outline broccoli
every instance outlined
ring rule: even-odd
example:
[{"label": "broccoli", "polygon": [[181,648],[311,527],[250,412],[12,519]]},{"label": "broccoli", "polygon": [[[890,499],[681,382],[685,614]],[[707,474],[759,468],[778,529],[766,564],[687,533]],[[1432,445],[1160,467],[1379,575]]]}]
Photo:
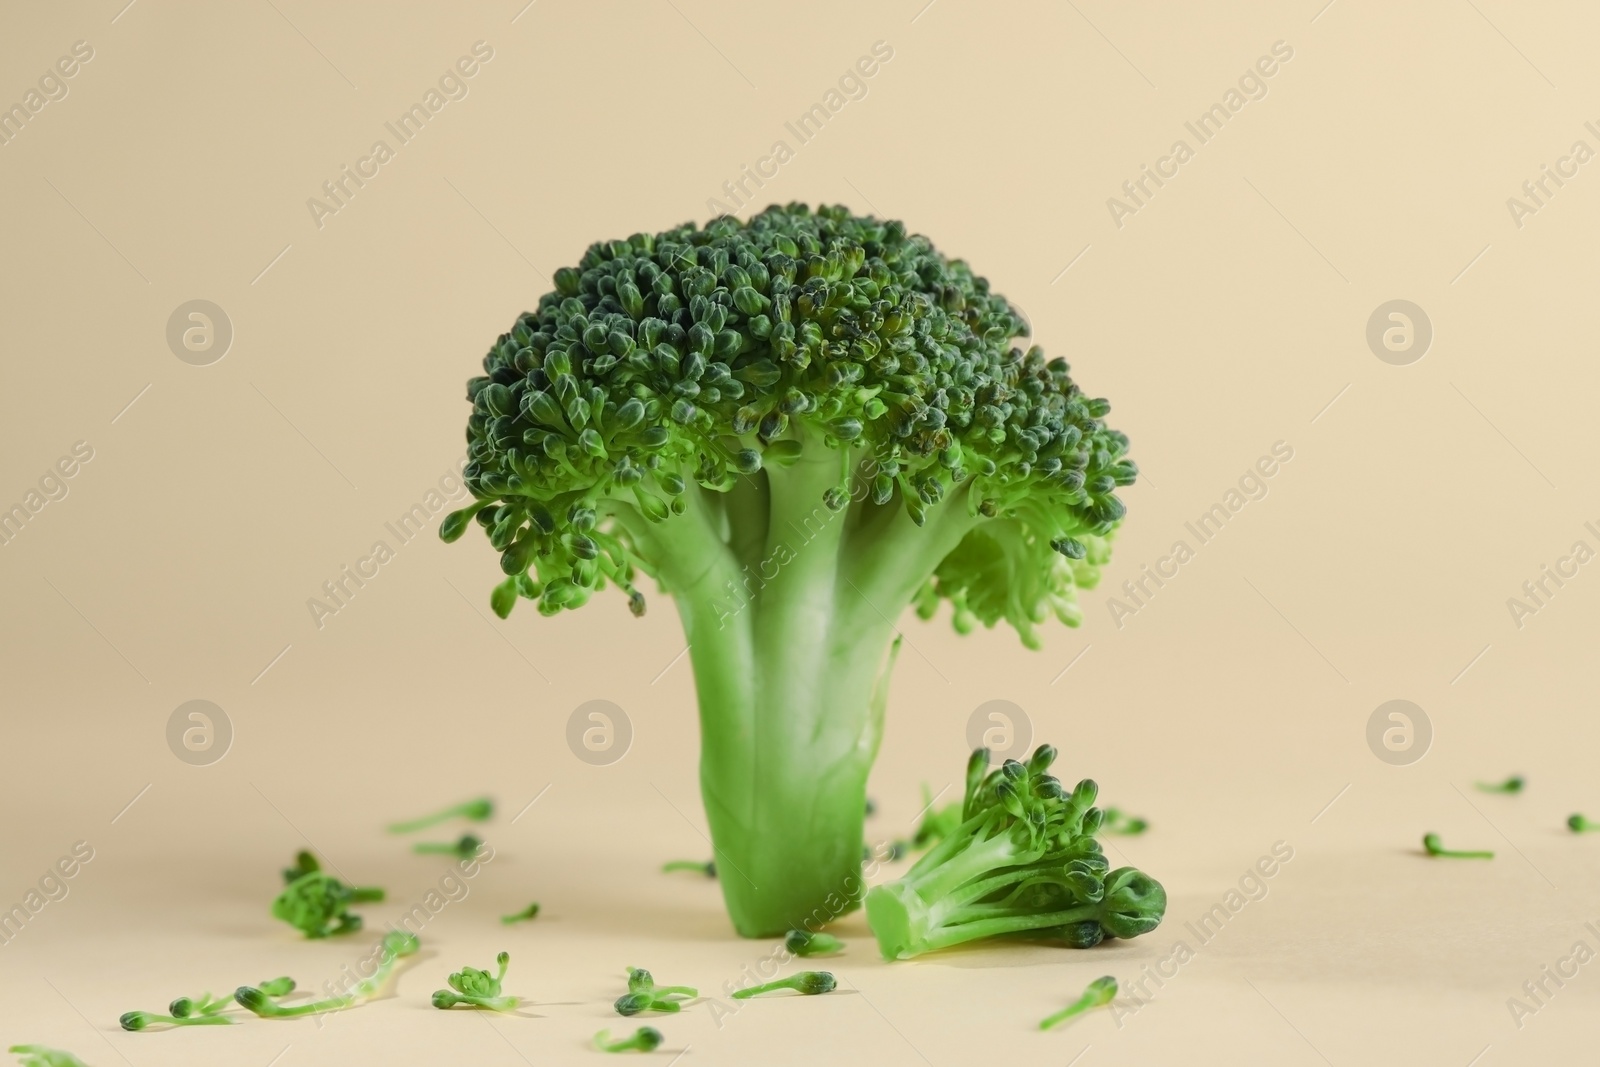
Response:
[{"label": "broccoli", "polygon": [[714,861],[699,861],[678,860],[665,863],[661,868],[664,873],[679,871],[692,871],[700,873],[709,878],[715,879],[717,875],[716,868]]},{"label": "broccoli", "polygon": [[806,971],[797,973],[791,976],[740,989],[732,993],[733,999],[745,999],[771,992],[787,989],[791,989],[803,995],[816,995],[831,992],[836,986],[836,980],[830,972]]},{"label": "broccoli", "polygon": [[1148,822],[1143,818],[1127,814],[1114,807],[1108,807],[1103,811],[1102,830],[1107,833],[1122,835],[1140,835],[1148,829]]},{"label": "broccoli", "polygon": [[483,843],[481,839],[471,834],[465,834],[454,842],[420,842],[413,845],[413,852],[417,854],[441,854],[452,855],[462,859],[469,859],[476,855]]},{"label": "broccoli", "polygon": [[685,986],[656,987],[652,974],[647,970],[629,967],[628,972],[628,993],[618,998],[614,1003],[614,1008],[619,1015],[630,1016],[646,1011],[673,1013],[681,1010],[681,1000],[698,996],[697,989]]},{"label": "broccoli", "polygon": [[924,782],[922,789],[924,806],[923,815],[911,839],[911,847],[918,850],[925,849],[946,838],[959,827],[962,821],[962,803],[955,802],[936,808],[928,786]]},{"label": "broccoli", "polygon": [[321,870],[315,858],[308,852],[302,851],[296,856],[296,865],[282,871],[287,886],[271,905],[271,915],[302,931],[310,939],[350,933],[361,929],[362,918],[349,912],[348,907],[353,904],[382,901],[386,895],[381,888],[347,886],[339,879]]},{"label": "broccoli", "polygon": [[540,906],[538,902],[533,902],[523,909],[515,913],[501,916],[502,923],[508,925],[523,921],[532,920],[539,914]]},{"label": "broccoli", "polygon": [[1570,830],[1575,833],[1600,830],[1600,822],[1588,820],[1583,814],[1574,813],[1567,819],[1567,825]]},{"label": "broccoli", "polygon": [[472,1007],[500,1011],[514,1011],[520,998],[501,995],[501,988],[509,963],[509,952],[502,951],[497,956],[498,973],[492,977],[486,971],[470,967],[464,967],[448,976],[447,983],[455,991],[440,989],[433,994],[432,1003],[436,1008],[445,1009],[462,1004]]},{"label": "broccoli", "polygon": [[234,997],[238,1003],[262,1018],[286,1018],[342,1010],[355,1005],[378,992],[394,971],[398,959],[415,954],[421,946],[415,935],[396,930],[384,935],[372,975],[356,983],[348,993],[290,1006],[279,1005],[275,998],[284,994],[270,989],[265,985],[261,987],[244,986],[236,990]]},{"label": "broccoli", "polygon": [[800,930],[790,930],[785,938],[785,947],[790,954],[803,957],[834,955],[843,951],[843,943],[835,936],[821,932],[811,932]]},{"label": "broccoli", "polygon": [[1423,838],[1423,845],[1427,854],[1432,857],[1464,858],[1471,859],[1494,859],[1494,852],[1486,850],[1475,851],[1467,850],[1450,850],[1443,847],[1440,837],[1437,833],[1426,833]]},{"label": "broccoli", "polygon": [[493,811],[493,803],[490,797],[481,797],[452,806],[432,814],[407,821],[390,824],[387,829],[390,834],[408,834],[454,818],[461,818],[473,821],[485,821],[491,818]]},{"label": "broccoli", "polygon": [[629,1051],[651,1052],[663,1042],[663,1034],[651,1027],[645,1026],[638,1028],[632,1036],[627,1038],[611,1040],[609,1029],[603,1029],[595,1034],[594,1041],[595,1046],[602,1051],[615,1053]]},{"label": "broccoli", "polygon": [[1114,999],[1118,990],[1118,983],[1113,976],[1104,976],[1089,983],[1078,1000],[1041,1021],[1039,1025],[1039,1030],[1047,1030],[1065,1020],[1081,1014],[1091,1008],[1108,1004]]},{"label": "broccoli", "polygon": [[1095,836],[1103,816],[1093,805],[1098,790],[1093,780],[1083,780],[1069,792],[1046,771],[1057,755],[1053,746],[1040,745],[1025,764],[1012,759],[988,772],[989,751],[978,748],[969,759],[962,824],[939,844],[922,856],[900,880],[872,888],[866,899],[867,919],[885,959],[903,959],[980,938],[1006,935],[1090,948],[1105,937],[1132,938],[1156,928],[1164,913],[1167,895],[1159,883],[1131,867],[1108,871],[1108,863]]},{"label": "broccoli", "polygon": [[88,1067],[80,1059],[70,1052],[36,1044],[11,1045],[7,1051],[20,1057],[20,1067]]},{"label": "broccoli", "polygon": [[[174,1026],[203,1025],[228,1025],[233,1021],[220,1013],[236,1004],[233,996],[214,996],[205,992],[200,998],[179,997],[171,1002],[166,1015],[139,1011],[127,1012],[118,1019],[123,1030],[140,1031],[154,1024],[164,1024]],[[288,976],[262,982],[258,988],[269,995],[277,997],[286,995],[294,990],[296,982]]]},{"label": "broccoli", "polygon": [[901,223],[796,205],[592,245],[577,267],[557,270],[552,291],[497,339],[467,387],[470,505],[445,517],[440,536],[454,542],[475,519],[497,552],[506,578],[490,593],[491,608],[503,618],[525,597],[545,616],[580,607],[609,582],[642,614],[641,573],[676,598],[697,688],[702,741],[701,788],[725,901],[736,931],[751,937],[777,936],[819,913],[833,918],[860,905],[859,860],[867,776],[880,743],[896,619],[912,604],[924,618],[949,599],[958,632],[1007,621],[1033,649],[1048,617],[1078,625],[1075,588],[1094,586],[1125,508],[1114,491],[1136,480],[1126,436],[1105,426],[1109,402],[1084,396],[1063,360],[1026,345],[1027,321],[963,261],[947,259]]},{"label": "broccoli", "polygon": [[1479,782],[1475,783],[1477,789],[1484,792],[1494,793],[1515,794],[1520,793],[1525,787],[1525,778],[1520,775],[1511,775],[1502,782],[1496,783]]}]

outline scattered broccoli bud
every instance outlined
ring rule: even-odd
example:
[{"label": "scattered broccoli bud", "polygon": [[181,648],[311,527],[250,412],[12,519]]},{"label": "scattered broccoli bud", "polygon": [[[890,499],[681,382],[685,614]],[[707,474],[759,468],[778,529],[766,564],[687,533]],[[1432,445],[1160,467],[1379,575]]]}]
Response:
[{"label": "scattered broccoli bud", "polygon": [[936,808],[928,786],[924,783],[922,787],[924,805],[922,818],[911,840],[911,846],[918,851],[927,848],[946,838],[962,824],[962,802],[955,802]]},{"label": "scattered broccoli bud", "polygon": [[[524,599],[546,616],[580,608],[610,586],[636,604],[642,575],[676,597],[699,690],[703,743],[701,780],[718,864],[744,876],[720,879],[735,929],[749,937],[777,936],[820,906],[835,914],[859,905],[861,878],[856,866],[870,765],[881,737],[895,619],[912,606],[926,619],[948,600],[959,633],[1005,621],[1033,649],[1047,620],[1079,625],[1078,591],[1095,586],[1127,509],[1116,494],[1137,478],[1126,435],[1106,425],[1110,402],[1084,393],[1065,362],[1031,343],[1028,321],[963,260],[949,258],[902,223],[798,204],[595,244],[489,346],[481,375],[466,383],[469,506],[443,519],[441,537],[454,541],[476,520],[507,577],[488,594],[492,611],[504,618]],[[783,567],[749,602],[741,591],[764,554],[786,530],[806,531]],[[752,713],[784,729],[748,730]]]},{"label": "scattered broccoli bud", "polygon": [[532,920],[539,914],[540,906],[538,902],[533,902],[520,911],[501,917],[501,922],[508,925],[523,921]]},{"label": "scattered broccoli bud", "polygon": [[654,1050],[663,1042],[663,1034],[651,1027],[645,1026],[637,1029],[631,1037],[611,1040],[609,1029],[603,1029],[595,1034],[594,1041],[597,1048],[603,1051],[613,1053],[631,1051],[649,1052]]},{"label": "scattered broccoli bud", "polygon": [[1520,775],[1513,775],[1498,783],[1476,782],[1476,788],[1484,792],[1492,793],[1517,794],[1523,791],[1526,783],[1524,777]]},{"label": "scattered broccoli bud", "polygon": [[10,1046],[8,1052],[20,1056],[20,1067],[88,1067],[80,1059],[70,1052],[36,1044],[21,1044]]},{"label": "scattered broccoli bud", "polygon": [[217,1014],[203,1014],[188,1016],[174,1013],[165,1015],[141,1011],[129,1011],[118,1018],[121,1028],[128,1031],[142,1031],[152,1025],[161,1024],[176,1026],[199,1025],[232,1025],[233,1019]]},{"label": "scattered broccoli bud", "polygon": [[455,842],[420,842],[413,845],[413,852],[419,854],[440,854],[453,855],[461,859],[469,859],[476,855],[483,843],[481,839],[471,834],[465,834]]},{"label": "scattered broccoli bud", "polygon": [[460,1005],[498,1011],[515,1010],[520,998],[501,995],[502,985],[509,963],[509,954],[503,950],[497,957],[498,973],[491,977],[486,971],[466,966],[447,977],[447,984],[455,991],[440,989],[433,994],[432,1003],[436,1008],[447,1009]]},{"label": "scattered broccoli bud", "polygon": [[491,818],[493,811],[492,798],[482,797],[446,808],[436,813],[411,820],[391,824],[386,828],[390,834],[408,834],[454,818],[462,818],[473,821],[486,821]]},{"label": "scattered broccoli bud", "polygon": [[1600,822],[1591,821],[1581,814],[1575,813],[1567,819],[1567,825],[1570,830],[1575,833],[1600,830]]},{"label": "scattered broccoli bud", "polygon": [[[214,996],[208,992],[198,998],[178,997],[171,1002],[166,1015],[140,1011],[131,1011],[121,1016],[119,1021],[122,1028],[129,1031],[140,1031],[157,1024],[175,1026],[231,1024],[232,1019],[219,1014],[236,1003],[233,996]],[[287,976],[262,982],[259,988],[274,996],[284,996],[295,988],[295,981]]]},{"label": "scattered broccoli bud", "polygon": [[1081,1014],[1094,1007],[1102,1006],[1111,1002],[1118,992],[1118,983],[1113,976],[1104,976],[1089,983],[1078,1000],[1041,1021],[1039,1025],[1039,1030],[1047,1030],[1065,1020]]},{"label": "scattered broccoli bud", "polygon": [[702,874],[708,878],[716,878],[717,874],[714,861],[695,861],[679,860],[666,862],[662,868],[662,872],[687,871],[694,871]]},{"label": "scattered broccoli bud", "polygon": [[844,945],[837,937],[823,932],[811,932],[796,929],[789,931],[785,939],[785,947],[791,954],[802,957],[825,956],[837,954],[843,951]]},{"label": "scattered broccoli bud", "polygon": [[421,945],[414,935],[400,931],[392,931],[383,938],[380,956],[372,975],[356,983],[349,993],[291,1006],[278,1004],[275,998],[286,994],[292,987],[285,989],[280,985],[286,978],[270,984],[274,992],[269,992],[267,982],[261,987],[241,987],[234,993],[234,1000],[262,1018],[287,1018],[343,1010],[369,999],[384,986],[394,971],[398,960],[415,954]]},{"label": "scattered broccoli bud", "polygon": [[1070,791],[1046,771],[1057,755],[1053,746],[1040,745],[1025,764],[1012,759],[986,774],[988,752],[978,749],[969,761],[963,823],[927,853],[898,881],[874,887],[867,896],[867,918],[885,959],[900,959],[986,937],[1014,936],[1088,948],[1106,936],[1130,939],[1155,929],[1165,912],[1166,894],[1160,883],[1131,867],[1111,871],[1095,835],[1103,814],[1093,806],[1098,786],[1086,778]]},{"label": "scattered broccoli bud", "polygon": [[1434,833],[1426,833],[1423,838],[1423,845],[1428,855],[1434,857],[1464,858],[1473,859],[1494,859],[1494,852],[1486,850],[1473,851],[1467,850],[1448,850],[1443,847],[1438,834]]},{"label": "scattered broccoli bud", "polygon": [[651,971],[629,967],[628,972],[628,993],[614,1001],[614,1008],[620,1015],[631,1016],[644,1011],[677,1012],[681,1009],[681,1001],[698,995],[697,989],[685,986],[656,987]]},{"label": "scattered broccoli bud", "polygon": [[787,989],[791,989],[803,995],[817,995],[831,992],[836,986],[836,981],[832,973],[820,971],[807,971],[797,973],[791,976],[744,988],[731,993],[734,999],[745,999],[771,992]]},{"label": "scattered broccoli bud", "polygon": [[1119,835],[1140,835],[1148,829],[1148,822],[1143,818],[1129,815],[1114,807],[1104,809],[1101,828],[1104,832]]},{"label": "scattered broccoli bud", "polygon": [[[384,900],[384,889],[368,887],[349,887],[337,878],[317,868],[313,859],[311,868],[292,880],[273,902],[271,908],[272,915],[302,931],[309,938],[319,938],[349,933],[359,930],[363,924],[360,916],[348,912],[349,905]],[[284,870],[286,878],[296,867]],[[309,859],[309,853],[301,853],[301,859]]]}]

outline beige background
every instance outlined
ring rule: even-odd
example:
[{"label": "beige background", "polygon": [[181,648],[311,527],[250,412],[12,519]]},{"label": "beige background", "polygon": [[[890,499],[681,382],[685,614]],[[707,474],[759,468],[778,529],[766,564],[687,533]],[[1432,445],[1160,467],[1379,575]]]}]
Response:
[{"label": "beige background", "polygon": [[[1204,5],[897,3],[753,6],[698,0],[410,5],[98,0],[9,10],[0,33],[0,101],[18,100],[80,39],[95,55],[0,153],[5,214],[0,503],[9,508],[78,440],[95,455],[0,554],[4,841],[0,900],[9,905],[80,839],[95,856],[0,954],[0,1038],[70,1047],[92,1064],[579,1063],[630,963],[712,992],[770,950],[731,936],[714,883],[654,873],[660,861],[707,854],[697,793],[691,679],[668,603],[635,622],[615,594],[556,620],[488,615],[496,558],[475,533],[455,548],[419,537],[319,630],[305,602],[371,548],[462,454],[463,386],[487,346],[589,242],[707,217],[706,201],[781,138],[798,149],[758,201],[836,202],[903,220],[992,279],[1115,414],[1146,474],[1082,630],[1048,629],[1044,652],[909,619],[874,794],[878,837],[907,831],[923,780],[939,790],[961,768],[968,715],[985,700],[1012,700],[1108,798],[1153,820],[1149,835],[1109,843],[1169,888],[1169,922],[1148,938],[1082,953],[1008,946],[885,966],[854,916],[831,999],[754,1003],[719,1027],[706,1003],[664,1021],[663,1062],[968,1064],[1001,1050],[1045,1064],[1556,1063],[1592,1056],[1600,964],[1587,966],[1519,1029],[1505,1003],[1600,923],[1600,843],[1563,830],[1569,811],[1600,813],[1592,651],[1600,580],[1588,565],[1519,630],[1505,603],[1600,520],[1592,420],[1599,164],[1588,164],[1519,229],[1505,203],[1600,120],[1592,10],[1483,0]],[[119,1012],[288,972],[314,985],[360,954],[357,944],[303,944],[265,915],[282,863],[309,842],[353,879],[390,888],[375,924],[420,898],[445,869],[377,832],[384,822],[482,791],[500,799],[495,860],[433,922],[395,997],[333,1019],[134,1035],[114,1029]],[[1120,630],[1105,602],[1279,440],[1295,451],[1268,487]],[[321,229],[305,204],[480,40],[494,58]],[[1280,40],[1294,58],[1121,229],[1105,206]],[[1182,937],[1198,953],[1136,1016],[1101,1013],[1044,1036],[1031,1027],[1102,972],[1130,982]],[[425,1002],[447,971],[512,950],[511,990],[532,998],[523,1018],[444,1017]],[[625,707],[636,735],[621,763],[587,767],[565,747],[566,716],[591,698]],[[1436,735],[1422,762],[1390,767],[1367,750],[1368,715],[1394,697],[1424,707]],[[1363,338],[1373,308],[1400,297],[1424,307],[1436,336],[1420,363],[1380,363]],[[220,704],[236,730],[225,760],[195,768],[167,750],[170,713],[195,697]],[[185,365],[163,337],[172,310],[197,297],[225,308],[236,336],[220,363]],[[1185,932],[1277,840],[1295,857],[1206,947]],[[784,131],[878,40],[894,55],[808,145]],[[1500,853],[1492,863],[1427,861],[1416,848],[1423,831]],[[1525,796],[1483,796],[1472,781],[1525,772]],[[493,919],[536,897],[546,909],[536,924],[504,930]]]}]

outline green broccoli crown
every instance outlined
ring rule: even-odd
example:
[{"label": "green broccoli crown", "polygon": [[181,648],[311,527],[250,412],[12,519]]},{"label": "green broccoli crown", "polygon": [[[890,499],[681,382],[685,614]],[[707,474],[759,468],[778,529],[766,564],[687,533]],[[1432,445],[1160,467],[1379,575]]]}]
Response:
[{"label": "green broccoli crown", "polygon": [[1009,619],[1030,640],[1032,624],[1051,612],[1075,624],[1070,588],[1094,583],[1108,536],[1125,514],[1114,489],[1134,482],[1126,436],[1104,425],[1108,402],[1083,396],[1064,360],[1012,345],[1028,331],[1023,316],[962,261],[948,259],[901,223],[797,204],[770,208],[745,222],[733,217],[591,245],[578,267],[556,271],[556,287],[500,337],[484,359],[485,375],[470,380],[466,481],[478,502],[446,519],[441,535],[454,541],[475,514],[511,577],[493,597],[497,613],[507,614],[518,595],[536,599],[546,615],[581,605],[609,579],[643,609],[632,583],[636,567],[654,573],[629,532],[597,521],[609,515],[659,523],[682,511],[691,483],[719,492],[768,466],[793,464],[805,449],[830,446],[843,454],[839,484],[824,495],[836,511],[851,500],[904,507],[919,526],[927,510],[960,489],[967,513],[990,518],[942,564],[919,606],[943,596],[956,603],[958,627]]}]

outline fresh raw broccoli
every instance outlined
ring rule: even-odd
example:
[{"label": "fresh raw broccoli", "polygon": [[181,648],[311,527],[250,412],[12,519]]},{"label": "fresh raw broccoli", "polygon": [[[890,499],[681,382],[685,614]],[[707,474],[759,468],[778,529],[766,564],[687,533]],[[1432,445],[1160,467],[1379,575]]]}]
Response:
[{"label": "fresh raw broccoli", "polygon": [[1520,775],[1511,775],[1502,782],[1496,783],[1479,782],[1475,783],[1477,789],[1484,792],[1494,793],[1515,794],[1520,793],[1525,787],[1525,778]]},{"label": "fresh raw broccoli", "polygon": [[1076,1016],[1092,1008],[1110,1003],[1115,998],[1119,985],[1113,976],[1104,976],[1089,983],[1078,1000],[1041,1021],[1038,1028],[1045,1031],[1065,1020]]},{"label": "fresh raw broccoli", "polygon": [[273,902],[271,908],[272,915],[302,931],[310,939],[350,933],[362,927],[361,917],[347,911],[351,904],[383,901],[385,894],[381,888],[347,886],[339,879],[321,870],[309,852],[300,852],[295,866],[282,871],[288,885]]},{"label": "fresh raw broccoli", "polygon": [[[127,1012],[118,1020],[124,1030],[139,1031],[158,1024],[174,1026],[231,1024],[232,1020],[220,1013],[236,1003],[234,996],[214,996],[207,992],[199,998],[180,997],[170,1002],[167,1015],[138,1011]],[[288,976],[262,982],[257,988],[270,995],[277,997],[286,995],[294,990],[296,982]]]},{"label": "fresh raw broccoli", "polygon": [[628,993],[614,1001],[614,1008],[620,1015],[631,1016],[644,1011],[677,1012],[681,1010],[681,1001],[698,995],[697,989],[685,986],[656,987],[651,971],[629,967],[628,972]]},{"label": "fresh raw broccoli", "polygon": [[11,1045],[7,1051],[20,1057],[20,1067],[88,1067],[80,1059],[70,1052],[36,1044]]},{"label": "fresh raw broccoli", "polygon": [[817,995],[831,992],[836,986],[836,980],[830,972],[813,971],[797,972],[791,976],[740,989],[732,993],[733,999],[745,999],[771,992],[791,989],[803,995]]},{"label": "fresh raw broccoli", "polygon": [[911,840],[911,847],[918,850],[924,849],[946,838],[958,828],[962,821],[962,802],[955,802],[939,807],[934,806],[935,800],[925,782],[922,787],[923,801],[923,815]]},{"label": "fresh raw broccoli", "polygon": [[873,887],[866,900],[868,921],[885,959],[902,959],[984,937],[1013,936],[1090,948],[1105,937],[1132,938],[1156,928],[1164,913],[1167,895],[1159,883],[1131,867],[1111,871],[1095,835],[1101,821],[1095,782],[1085,779],[1069,792],[1046,771],[1057,755],[1053,746],[1040,745],[1025,764],[1011,759],[987,774],[989,751],[976,749],[968,763],[963,822],[954,832],[921,857],[899,881]]},{"label": "fresh raw broccoli", "polygon": [[465,834],[455,842],[420,842],[413,845],[413,852],[417,854],[439,854],[452,855],[462,859],[469,859],[476,855],[483,843],[481,839],[471,834]]},{"label": "fresh raw broccoli", "polygon": [[1479,859],[1494,859],[1494,852],[1486,850],[1452,850],[1444,848],[1438,833],[1426,833],[1423,838],[1423,846],[1429,856],[1436,857]]},{"label": "fresh raw broccoli", "polygon": [[1102,832],[1120,835],[1137,835],[1147,831],[1149,823],[1143,818],[1127,814],[1114,807],[1108,807],[1103,811]]},{"label": "fresh raw broccoli", "polygon": [[637,1029],[631,1037],[611,1040],[609,1029],[603,1029],[595,1034],[594,1041],[596,1047],[603,1051],[612,1053],[630,1051],[651,1052],[663,1042],[663,1036],[657,1029],[646,1026]]},{"label": "fresh raw broccoli", "polygon": [[713,879],[717,877],[715,861],[698,861],[678,860],[666,862],[661,869],[665,873],[677,871],[694,871]]},{"label": "fresh raw broccoli", "polygon": [[419,940],[413,935],[402,931],[392,931],[385,935],[372,975],[356,983],[348,993],[291,1006],[278,1005],[275,998],[282,995],[265,987],[239,987],[234,996],[236,1001],[257,1015],[266,1018],[286,1018],[344,1010],[369,998],[381,989],[394,971],[398,959],[415,954],[420,948]]},{"label": "fresh raw broccoli", "polygon": [[1581,814],[1575,813],[1568,818],[1567,823],[1568,828],[1574,833],[1600,830],[1600,822],[1592,821]]},{"label": "fresh raw broccoli", "polygon": [[500,1011],[514,1011],[520,998],[501,995],[501,988],[509,963],[509,952],[501,951],[497,957],[498,973],[492,977],[486,971],[470,967],[464,967],[448,976],[447,983],[455,991],[440,989],[433,994],[432,1003],[436,1008],[447,1009],[457,1005]]},{"label": "fresh raw broccoli", "polygon": [[802,957],[824,956],[837,954],[843,951],[844,945],[837,937],[823,932],[812,932],[800,930],[790,930],[785,938],[785,947],[791,954]]},{"label": "fresh raw broccoli", "polygon": [[736,930],[750,937],[776,936],[818,914],[834,917],[858,905],[863,887],[858,863],[868,773],[879,746],[897,618],[912,604],[926,618],[947,598],[960,633],[1006,620],[1032,648],[1049,617],[1077,626],[1076,588],[1094,586],[1125,508],[1114,491],[1136,480],[1125,435],[1104,425],[1109,402],[1084,395],[1064,362],[1026,344],[1027,321],[963,261],[948,259],[901,223],[796,205],[597,244],[494,343],[467,389],[470,505],[445,517],[440,536],[453,542],[476,518],[507,574],[489,600],[503,618],[521,596],[549,615],[580,607],[608,583],[622,590],[635,616],[646,609],[638,575],[650,575],[677,601],[698,691],[702,740],[701,786],[725,899]]},{"label": "fresh raw broccoli", "polygon": [[532,920],[539,914],[540,906],[538,902],[533,902],[521,911],[501,917],[502,923],[508,925],[523,921]]},{"label": "fresh raw broccoli", "polygon": [[485,821],[491,818],[493,811],[492,799],[488,797],[481,797],[455,805],[429,815],[406,821],[391,824],[386,828],[390,834],[405,834],[429,827],[454,818],[461,818],[473,821]]}]

